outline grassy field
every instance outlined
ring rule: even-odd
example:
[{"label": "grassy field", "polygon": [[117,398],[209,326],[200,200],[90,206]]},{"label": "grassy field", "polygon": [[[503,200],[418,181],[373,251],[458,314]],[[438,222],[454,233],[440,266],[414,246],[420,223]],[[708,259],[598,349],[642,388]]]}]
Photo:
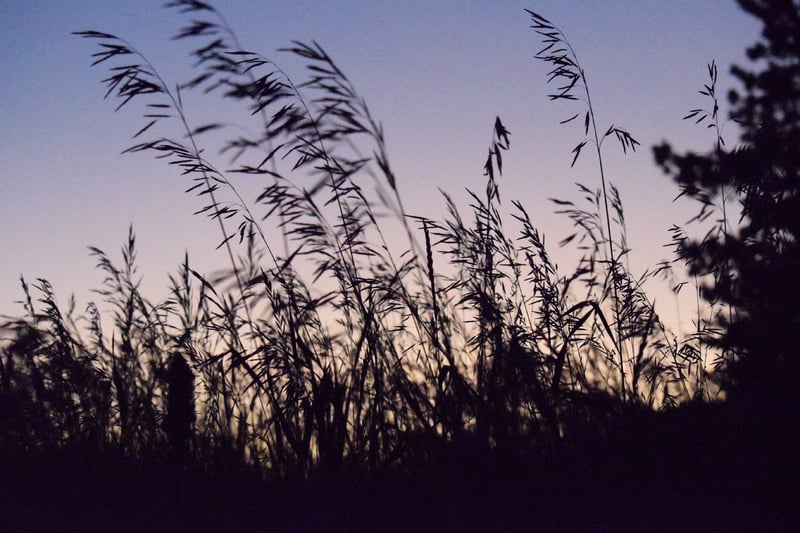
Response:
[{"label": "grassy field", "polygon": [[[120,106],[140,106],[143,122],[129,151],[151,153],[185,175],[204,206],[199,213],[218,222],[220,248],[230,260],[226,275],[211,280],[192,269],[188,256],[171,278],[170,298],[154,303],[139,291],[133,228],[119,258],[91,249],[105,280],[98,292],[103,301],[82,315],[59,307],[48,281],[22,282],[27,314],[3,324],[0,373],[1,512],[12,529],[183,530],[187,529],[302,530],[332,529],[379,530],[692,530],[778,528],[796,515],[796,401],[791,383],[770,389],[760,382],[749,389],[740,369],[759,352],[728,334],[756,311],[711,289],[747,279],[735,256],[702,269],[694,251],[726,243],[749,225],[731,214],[736,199],[747,209],[750,189],[714,184],[703,189],[681,180],[682,160],[662,145],[655,157],[701,205],[699,219],[712,229],[699,241],[674,227],[675,259],[637,276],[629,270],[623,203],[602,162],[607,149],[637,150],[639,142],[623,127],[596,123],[589,85],[576,53],[558,27],[537,13],[527,12],[555,100],[568,100],[566,122],[579,133],[572,154],[597,160],[596,182],[579,186],[578,198],[554,201],[575,232],[562,243],[582,253],[574,269],[560,270],[521,202],[500,203],[503,159],[511,156],[511,136],[500,117],[487,127],[486,183],[463,209],[444,194],[447,215],[439,220],[406,214],[388,158],[381,127],[343,72],[318,44],[293,43],[288,50],[307,64],[307,78],[295,81],[264,55],[241,51],[234,33],[212,7],[188,0],[171,2],[191,20],[179,35],[195,46],[196,78],[171,88],[128,41],[92,30],[77,34],[95,43],[94,63],[109,69],[104,84]],[[698,297],[696,331],[684,338],[669,331],[643,288],[647,279],[687,266]],[[243,105],[261,125],[255,138],[245,137],[215,122],[190,129],[182,95],[201,91]],[[720,133],[715,64],[704,87],[710,110],[691,110],[686,118],[711,124],[719,160],[728,153]],[[263,184],[255,200],[247,200],[236,183],[242,174]],[[210,154],[236,155],[233,169],[223,170]],[[185,129],[169,139],[154,132],[165,123]],[[387,226],[406,237],[404,247],[387,237]],[[763,366],[773,378],[788,366]]]}]

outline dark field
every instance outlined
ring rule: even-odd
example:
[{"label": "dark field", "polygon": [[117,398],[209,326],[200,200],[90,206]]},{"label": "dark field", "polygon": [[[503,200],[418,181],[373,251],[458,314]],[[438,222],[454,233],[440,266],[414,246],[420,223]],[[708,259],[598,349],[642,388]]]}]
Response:
[{"label": "dark field", "polygon": [[[738,2],[764,25],[763,39],[748,51],[753,67],[731,69],[741,87],[720,99],[713,60],[701,92],[708,106],[686,115],[709,129],[710,152],[678,154],[667,143],[652,148],[655,162],[699,208],[695,221],[672,229],[674,257],[639,275],[630,272],[623,203],[602,162],[607,149],[636,150],[640,143],[623,127],[596,123],[585,70],[559,27],[535,12],[527,12],[555,99],[569,109],[563,123],[580,135],[570,158],[597,157],[597,183],[577,186],[580,200],[553,200],[575,232],[560,244],[580,251],[573,269],[558,268],[523,204],[500,201],[503,158],[512,157],[510,133],[499,116],[491,127],[484,190],[472,191],[467,210],[444,194],[447,215],[441,220],[406,213],[387,154],[382,129],[343,72],[318,44],[292,43],[287,54],[307,67],[305,79],[294,81],[271,59],[243,50],[218,11],[202,2],[179,0],[168,5],[189,15],[177,38],[192,44],[195,78],[172,87],[127,40],[93,30],[76,34],[92,42],[94,64],[107,69],[103,84],[120,107],[139,107],[143,121],[128,152],[146,152],[163,159],[185,178],[220,231],[217,240],[230,265],[214,279],[194,271],[187,256],[171,278],[170,297],[154,303],[140,293],[133,228],[118,260],[100,249],[90,249],[105,280],[84,314],[60,306],[48,281],[21,282],[25,315],[3,318],[0,346],[0,529],[70,531],[773,531],[798,529],[798,489],[800,273],[800,5],[794,0]],[[673,288],[697,293],[695,331],[679,337],[662,321],[644,287],[647,280],[677,272],[685,279]],[[228,99],[250,112],[257,131],[249,138],[217,122],[191,127],[183,103],[186,94]],[[725,145],[720,122],[735,120],[743,132],[736,147]],[[245,199],[236,184],[241,176],[262,185],[256,199]],[[211,153],[234,157],[231,170],[220,170]]]}]

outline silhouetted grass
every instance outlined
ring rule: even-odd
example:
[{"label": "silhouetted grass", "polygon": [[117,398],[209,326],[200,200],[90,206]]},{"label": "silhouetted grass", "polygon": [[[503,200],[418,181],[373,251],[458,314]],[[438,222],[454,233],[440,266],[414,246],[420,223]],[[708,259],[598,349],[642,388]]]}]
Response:
[{"label": "silhouetted grass", "polygon": [[[118,264],[102,250],[90,248],[105,279],[100,289],[110,333],[93,303],[83,316],[60,308],[48,281],[22,282],[26,315],[6,322],[0,369],[0,453],[11,470],[4,492],[17,494],[5,506],[20,528],[29,529],[25,508],[71,509],[45,525],[72,523],[114,530],[134,523],[146,528],[184,529],[189,523],[251,529],[475,527],[491,522],[496,528],[592,529],[596,523],[617,527],[737,524],[737,517],[706,514],[726,511],[731,499],[682,475],[713,484],[740,474],[724,491],[746,491],[745,477],[756,471],[736,453],[763,453],[756,441],[727,448],[729,435],[750,436],[749,427],[708,399],[706,357],[700,354],[701,333],[681,341],[664,326],[643,287],[660,269],[637,276],[630,272],[622,199],[603,167],[604,139],[614,137],[625,151],[639,144],[626,130],[612,125],[600,136],[584,71],[564,34],[541,15],[527,12],[544,46],[536,57],[552,66],[548,80],[562,82],[550,99],[583,101],[584,107],[562,122],[581,121],[584,139],[572,150],[573,164],[586,145],[596,148],[599,188],[579,185],[580,201],[553,200],[576,230],[561,245],[578,245],[583,257],[571,272],[559,271],[524,205],[515,201],[509,214],[500,207],[500,179],[512,136],[499,117],[492,126],[482,191],[472,191],[466,210],[444,193],[445,216],[442,220],[406,213],[385,147],[382,129],[343,72],[318,44],[294,43],[283,51],[307,64],[307,78],[294,81],[271,59],[244,50],[220,13],[203,2],[176,0],[168,5],[191,16],[177,37],[192,43],[196,78],[173,86],[129,43],[113,35],[88,30],[77,35],[98,42],[94,63],[108,67],[107,94],[126,106],[140,105],[144,122],[128,152],[151,152],[191,179],[189,190],[205,202],[198,212],[216,220],[229,265],[226,274],[212,279],[192,270],[188,256],[171,278],[170,297],[153,304],[139,290],[132,228]],[[193,125],[183,102],[188,91],[229,99],[250,110],[258,134],[226,137],[223,123]],[[239,173],[261,181],[261,192],[250,202],[236,187]],[[154,133],[169,120],[184,130],[170,139]],[[387,238],[398,226],[407,240],[404,246]],[[215,146],[229,162],[212,161]],[[692,501],[680,509],[681,494]]]}]

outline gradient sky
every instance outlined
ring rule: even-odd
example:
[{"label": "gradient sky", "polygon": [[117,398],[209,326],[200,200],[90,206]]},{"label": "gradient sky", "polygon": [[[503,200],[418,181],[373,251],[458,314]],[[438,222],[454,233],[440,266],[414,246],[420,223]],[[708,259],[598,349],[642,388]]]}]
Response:
[{"label": "gradient sky", "polygon": [[[282,1],[230,0],[220,7],[246,48],[274,58],[293,76],[301,78],[301,64],[274,51],[294,40],[317,40],[351,79],[385,129],[390,159],[408,212],[440,219],[445,205],[436,189],[446,189],[466,209],[465,187],[483,189],[482,167],[497,114],[513,134],[500,185],[502,199],[521,199],[567,273],[572,265],[555,245],[570,232],[569,222],[555,214],[549,196],[579,200],[573,182],[599,186],[596,163],[589,153],[570,170],[571,150],[583,137],[579,124],[557,124],[581,108],[547,101],[546,65],[531,59],[540,46],[524,8],[536,10],[560,27],[570,40],[588,76],[599,127],[612,123],[627,128],[641,144],[639,152],[622,157],[617,145],[606,146],[608,177],[620,188],[626,210],[635,273],[667,256],[668,226],[685,222],[695,210],[691,204],[671,203],[678,191],[653,163],[650,147],[666,138],[680,149],[706,150],[714,141],[709,131],[680,119],[688,110],[706,104],[697,91],[707,81],[706,64],[714,58],[720,68],[721,94],[733,85],[727,74],[731,63],[744,63],[744,48],[756,40],[760,27],[730,0],[437,1]],[[117,257],[132,222],[139,244],[139,267],[146,295],[157,301],[167,296],[168,279],[187,250],[196,269],[206,273],[225,265],[213,222],[191,214],[201,206],[199,199],[183,193],[190,181],[147,155],[119,155],[142,123],[134,109],[114,114],[115,103],[102,100],[104,70],[88,67],[95,43],[70,36],[70,32],[90,29],[117,34],[137,46],[172,84],[186,79],[187,47],[169,39],[187,19],[151,0],[3,0],[0,4],[0,172],[2,191],[0,198],[0,314],[21,314],[19,276],[50,279],[62,304],[74,291],[81,311],[103,281],[85,247],[96,246]]]}]

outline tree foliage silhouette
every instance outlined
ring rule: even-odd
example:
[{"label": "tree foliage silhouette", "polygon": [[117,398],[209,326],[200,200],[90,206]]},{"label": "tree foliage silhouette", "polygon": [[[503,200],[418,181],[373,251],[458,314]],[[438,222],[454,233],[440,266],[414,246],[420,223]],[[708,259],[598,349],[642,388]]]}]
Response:
[{"label": "tree foliage silhouette", "polygon": [[732,310],[718,317],[724,333],[718,340],[730,355],[723,366],[722,384],[733,396],[782,402],[797,396],[792,380],[800,366],[796,353],[800,337],[800,281],[797,276],[800,271],[800,120],[800,3],[796,0],[739,0],[740,7],[763,22],[762,38],[746,50],[754,69],[733,66],[732,74],[743,86],[742,91],[729,91],[730,117],[742,126],[741,145],[733,150],[721,148],[706,155],[693,153],[675,154],[667,143],[653,148],[656,161],[681,187],[682,193],[700,201],[706,213],[719,191],[732,191],[740,205],[741,218],[737,229],[707,235],[704,239],[688,242],[679,250],[695,275],[713,275],[714,281],[704,286],[704,295],[708,300],[726,305]]}]

